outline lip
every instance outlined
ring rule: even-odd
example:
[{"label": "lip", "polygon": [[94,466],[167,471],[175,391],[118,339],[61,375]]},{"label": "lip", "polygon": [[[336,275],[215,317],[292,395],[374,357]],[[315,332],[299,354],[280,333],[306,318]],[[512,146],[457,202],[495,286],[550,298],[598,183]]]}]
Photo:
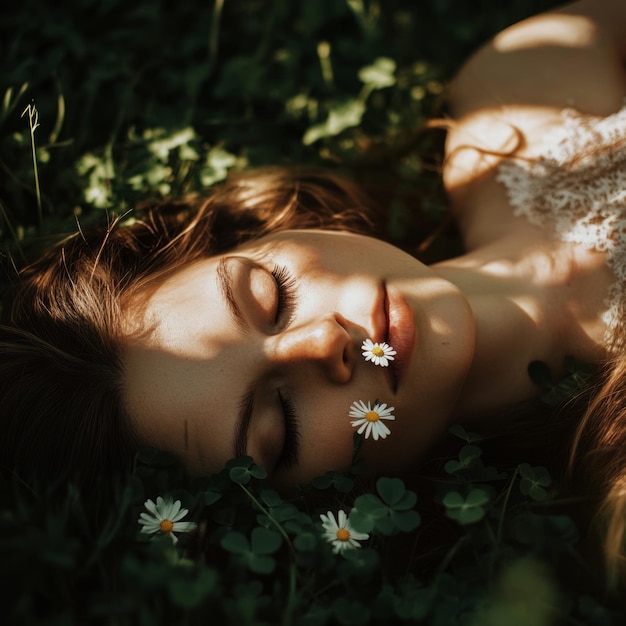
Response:
[{"label": "lip", "polygon": [[386,341],[396,352],[394,360],[390,362],[390,368],[392,370],[396,391],[405,376],[412,356],[415,340],[415,324],[412,310],[399,290],[390,285],[385,285],[386,296],[385,301],[385,313],[387,320],[387,332]]},{"label": "lip", "polygon": [[[374,342],[385,342],[389,343],[389,338],[388,299],[386,287],[384,281],[381,281],[378,291],[378,296],[375,302],[372,314],[373,325],[372,330],[371,337]],[[393,366],[394,361],[390,361],[390,367],[386,367],[380,368],[387,382],[391,392],[395,395],[397,384],[397,378]]]}]

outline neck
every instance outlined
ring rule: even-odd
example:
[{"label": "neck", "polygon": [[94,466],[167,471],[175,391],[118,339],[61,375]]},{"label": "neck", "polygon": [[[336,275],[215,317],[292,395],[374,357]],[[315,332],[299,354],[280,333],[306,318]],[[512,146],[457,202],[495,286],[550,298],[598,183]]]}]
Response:
[{"label": "neck", "polygon": [[[452,419],[479,424],[481,416],[490,416],[498,411],[537,396],[541,390],[530,380],[527,366],[533,361],[544,361],[555,379],[562,376],[565,356],[571,355],[581,362],[596,363],[604,353],[601,344],[604,330],[600,321],[601,307],[596,306],[604,300],[607,285],[592,283],[595,269],[581,262],[579,255],[571,246],[553,246],[547,251],[546,245],[512,246],[510,242],[502,242],[435,266],[438,273],[461,289],[468,301],[474,316],[476,328],[476,341],[473,361]],[[590,299],[588,290],[593,287],[598,295]],[[595,302],[593,311],[584,303]]]}]

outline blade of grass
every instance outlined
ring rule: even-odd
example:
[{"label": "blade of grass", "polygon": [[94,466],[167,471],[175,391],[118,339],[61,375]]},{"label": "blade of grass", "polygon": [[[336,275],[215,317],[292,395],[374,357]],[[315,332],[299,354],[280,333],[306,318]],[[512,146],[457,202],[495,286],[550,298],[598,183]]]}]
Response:
[{"label": "blade of grass", "polygon": [[41,196],[37,160],[35,139],[34,135],[35,131],[39,126],[39,117],[38,110],[32,102],[23,110],[21,117],[28,116],[29,130],[31,142],[31,148],[36,196],[37,202],[38,220],[40,228],[42,227],[43,216]]}]

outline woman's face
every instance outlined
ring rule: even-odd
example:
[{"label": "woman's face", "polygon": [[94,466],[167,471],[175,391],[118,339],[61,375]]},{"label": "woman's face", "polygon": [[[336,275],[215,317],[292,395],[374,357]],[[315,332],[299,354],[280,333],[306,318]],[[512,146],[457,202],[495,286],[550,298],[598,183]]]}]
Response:
[{"label": "woman's face", "polygon": [[[144,444],[176,453],[194,475],[218,471],[229,458],[246,453],[267,470],[276,487],[290,487],[331,470],[346,470],[351,464],[354,430],[349,413],[353,401],[386,403],[394,408],[395,421],[385,421],[392,433],[384,439],[366,439],[361,450],[370,472],[406,470],[446,426],[473,357],[474,325],[469,305],[458,289],[409,255],[382,241],[353,234],[311,230],[278,232],[224,254],[196,262],[163,278],[129,306],[125,347],[125,404],[136,432]],[[389,343],[397,352],[391,367],[384,368],[365,361],[359,348],[365,339]]]}]

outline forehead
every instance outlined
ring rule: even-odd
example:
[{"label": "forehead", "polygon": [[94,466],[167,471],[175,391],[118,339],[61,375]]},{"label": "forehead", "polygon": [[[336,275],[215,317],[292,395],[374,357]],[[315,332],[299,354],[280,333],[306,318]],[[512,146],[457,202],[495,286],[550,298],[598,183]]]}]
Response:
[{"label": "forehead", "polygon": [[212,428],[211,441],[206,442],[210,449],[205,449],[206,436],[200,432],[215,407],[232,417],[236,412],[237,382],[224,374],[231,368],[232,350],[228,351],[228,344],[234,340],[232,325],[221,298],[215,277],[216,259],[206,259],[182,269],[150,288],[149,293],[130,305],[132,310],[126,330],[123,348],[124,386],[124,403],[131,420],[131,424],[143,444],[172,451],[182,457],[192,458],[229,455],[233,419],[219,421]]}]

